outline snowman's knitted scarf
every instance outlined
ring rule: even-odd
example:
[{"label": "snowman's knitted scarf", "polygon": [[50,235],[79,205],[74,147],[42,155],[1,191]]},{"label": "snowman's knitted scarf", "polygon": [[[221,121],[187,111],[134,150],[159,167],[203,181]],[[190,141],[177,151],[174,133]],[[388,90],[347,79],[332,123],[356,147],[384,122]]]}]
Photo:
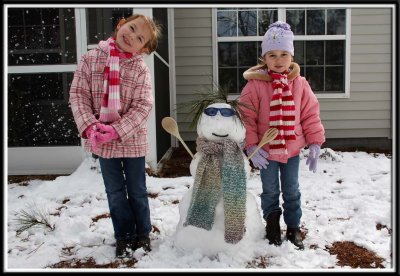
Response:
[{"label": "snowman's knitted scarf", "polygon": [[[223,197],[225,232],[225,241],[234,244],[240,241],[243,237],[245,224],[246,202],[246,177],[244,167],[244,162],[242,152],[238,145],[233,141],[228,139],[216,142],[198,138],[196,142],[197,144],[197,151],[202,153],[203,156],[198,164],[193,187],[193,192],[186,220],[184,225],[191,225],[208,230],[211,230],[214,220],[216,206],[221,196]],[[222,156],[222,171],[220,160],[219,156]]]}]

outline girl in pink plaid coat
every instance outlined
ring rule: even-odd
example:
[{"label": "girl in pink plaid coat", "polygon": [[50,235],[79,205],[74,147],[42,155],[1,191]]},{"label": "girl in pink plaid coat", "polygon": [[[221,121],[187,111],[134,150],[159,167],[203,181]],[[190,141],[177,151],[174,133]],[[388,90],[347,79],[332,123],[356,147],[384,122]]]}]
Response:
[{"label": "girl in pink plaid coat", "polygon": [[151,230],[150,214],[145,177],[145,157],[149,149],[146,124],[153,105],[153,101],[150,72],[143,59],[142,54],[149,54],[155,50],[160,33],[160,28],[152,19],[140,14],[135,14],[126,19],[121,19],[116,27],[115,34],[105,41],[101,41],[96,48],[83,55],[75,72],[70,91],[70,103],[74,118],[79,132],[84,139],[84,149],[98,156],[108,201],[116,242],[116,257],[124,257],[132,250],[142,247],[146,250],[150,250],[150,243],[149,234]]}]

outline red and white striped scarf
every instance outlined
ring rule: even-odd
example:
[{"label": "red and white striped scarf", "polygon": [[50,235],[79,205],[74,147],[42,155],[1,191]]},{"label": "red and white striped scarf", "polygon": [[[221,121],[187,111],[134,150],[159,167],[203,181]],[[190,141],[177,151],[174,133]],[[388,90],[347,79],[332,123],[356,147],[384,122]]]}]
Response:
[{"label": "red and white striped scarf", "polygon": [[120,98],[120,83],[119,60],[121,58],[128,58],[133,57],[131,53],[124,52],[120,50],[116,47],[115,41],[115,37],[111,37],[106,40],[99,43],[101,48],[107,49],[108,53],[106,64],[104,71],[103,92],[103,96],[101,104],[100,116],[99,120],[102,122],[113,122],[121,118],[118,112],[119,109],[121,109]]},{"label": "red and white striped scarf", "polygon": [[288,71],[283,72],[282,74],[273,72],[269,70],[268,73],[271,76],[273,80],[271,84],[274,90],[270,105],[270,126],[278,129],[278,134],[274,140],[270,142],[269,153],[272,154],[282,154],[280,153],[288,154],[287,149],[286,141],[291,140],[295,140],[296,138],[294,130],[295,126],[295,107],[292,93],[289,88],[287,79]]}]

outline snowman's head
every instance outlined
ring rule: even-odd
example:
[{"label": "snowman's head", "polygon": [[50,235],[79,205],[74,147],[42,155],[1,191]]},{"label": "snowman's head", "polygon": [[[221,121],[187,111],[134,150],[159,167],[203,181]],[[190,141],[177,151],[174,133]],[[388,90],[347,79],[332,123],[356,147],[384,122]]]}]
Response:
[{"label": "snowman's head", "polygon": [[208,106],[204,110],[200,118],[199,122],[197,126],[197,133],[200,138],[204,138],[208,140],[217,141],[225,139],[229,139],[241,144],[245,137],[245,129],[243,125],[235,111],[232,106],[226,103],[215,103]]}]

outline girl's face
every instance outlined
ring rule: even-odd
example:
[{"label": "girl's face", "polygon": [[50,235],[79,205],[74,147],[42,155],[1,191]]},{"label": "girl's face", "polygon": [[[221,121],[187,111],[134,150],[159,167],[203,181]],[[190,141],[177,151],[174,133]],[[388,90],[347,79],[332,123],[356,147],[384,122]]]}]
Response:
[{"label": "girl's face", "polygon": [[292,61],[292,57],[291,54],[286,51],[277,50],[273,50],[268,52],[264,55],[264,60],[265,64],[267,64],[268,69],[278,73],[281,73],[289,69],[290,66]]},{"label": "girl's face", "polygon": [[146,23],[143,18],[139,17],[129,22],[122,22],[117,26],[116,41],[117,46],[122,50],[126,52],[134,54],[135,52],[140,54],[149,50],[145,47],[146,43],[150,40],[151,36],[151,32],[149,27]]}]

